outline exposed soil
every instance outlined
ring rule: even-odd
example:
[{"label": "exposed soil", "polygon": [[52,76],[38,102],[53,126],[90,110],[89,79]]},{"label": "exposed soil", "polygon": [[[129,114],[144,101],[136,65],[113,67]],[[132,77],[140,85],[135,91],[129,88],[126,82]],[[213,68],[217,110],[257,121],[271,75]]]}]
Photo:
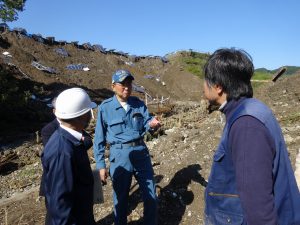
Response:
[{"label": "exposed soil", "polygon": [[[171,97],[168,113],[160,114],[163,125],[162,129],[158,136],[146,142],[151,154],[157,185],[157,192],[159,199],[159,225],[194,225],[203,224],[203,218],[204,202],[203,198],[206,182],[209,175],[213,154],[219,140],[224,123],[221,114],[216,111],[208,115],[206,102],[201,99],[201,81],[193,75],[181,70],[179,65],[170,63],[164,64],[158,59],[142,59],[135,63],[135,67],[130,67],[121,60],[123,56],[105,54],[87,50],[79,49],[71,45],[64,46],[68,51],[71,57],[59,58],[53,50],[54,46],[44,45],[27,38],[21,38],[13,33],[2,34],[1,50],[9,51],[13,56],[13,63],[30,77],[30,81],[42,88],[40,97],[53,96],[66,87],[78,85],[86,88],[94,99],[98,102],[111,95],[109,89],[111,72],[119,67],[131,69],[136,75],[136,82],[144,86],[153,95]],[[39,130],[42,125],[51,119],[51,111],[46,107],[40,106],[39,110],[49,110],[47,116],[32,128],[23,124],[25,128],[20,131],[16,124],[9,130],[10,135],[2,136],[5,132],[1,130],[0,149],[0,224],[9,225],[23,224],[34,225],[40,225],[44,223],[45,214],[44,199],[38,196],[39,185],[41,173],[40,153],[42,149],[41,143],[37,143],[35,132]],[[255,90],[255,97],[259,98],[272,108],[282,127],[293,166],[300,147],[300,91],[299,87],[300,75],[282,78],[275,83],[262,83]],[[112,186],[110,180],[107,185],[103,187],[105,202],[94,207],[95,218],[99,225],[113,224]],[[133,180],[128,211],[128,220],[131,225],[142,224],[143,214],[143,207],[139,190],[135,180]],[[35,69],[30,64],[33,59],[59,69],[60,73],[53,75]],[[65,70],[65,65],[71,63],[82,63],[89,64],[91,71],[87,72]],[[144,74],[158,74],[167,83],[166,87],[154,80],[143,79]],[[18,72],[6,65],[1,64],[3,69]],[[88,129],[93,134],[95,120]],[[19,74],[15,79],[26,79]],[[152,111],[163,111],[155,106]],[[90,148],[91,163],[93,163],[92,150]]]}]

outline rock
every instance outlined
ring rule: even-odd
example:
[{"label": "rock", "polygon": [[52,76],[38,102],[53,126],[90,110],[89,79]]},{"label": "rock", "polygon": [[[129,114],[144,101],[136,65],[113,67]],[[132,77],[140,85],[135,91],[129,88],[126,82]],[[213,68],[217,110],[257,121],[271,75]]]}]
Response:
[{"label": "rock", "polygon": [[299,191],[300,189],[300,148],[299,150],[296,158],[295,167],[295,176]]},{"label": "rock", "polygon": [[130,220],[133,221],[137,221],[141,218],[139,214],[134,210],[134,212],[133,210],[130,216]]},{"label": "rock", "polygon": [[289,144],[294,142],[294,140],[290,135],[286,134],[285,136],[284,134],[284,138],[286,142],[286,144]]}]

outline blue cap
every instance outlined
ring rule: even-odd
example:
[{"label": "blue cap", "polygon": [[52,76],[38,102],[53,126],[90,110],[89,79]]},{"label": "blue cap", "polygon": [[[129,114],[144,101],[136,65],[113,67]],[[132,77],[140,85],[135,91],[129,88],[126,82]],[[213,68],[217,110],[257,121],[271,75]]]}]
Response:
[{"label": "blue cap", "polygon": [[125,79],[129,77],[130,78],[132,79],[130,80],[134,80],[134,78],[133,76],[129,71],[125,70],[117,70],[112,76],[112,83],[122,83]]}]

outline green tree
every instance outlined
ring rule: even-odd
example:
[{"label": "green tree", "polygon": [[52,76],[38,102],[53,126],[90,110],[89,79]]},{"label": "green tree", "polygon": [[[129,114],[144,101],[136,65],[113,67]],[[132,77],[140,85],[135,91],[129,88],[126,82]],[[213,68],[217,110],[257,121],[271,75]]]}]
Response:
[{"label": "green tree", "polygon": [[0,19],[4,22],[10,22],[18,19],[18,11],[23,11],[26,0],[0,0]]}]

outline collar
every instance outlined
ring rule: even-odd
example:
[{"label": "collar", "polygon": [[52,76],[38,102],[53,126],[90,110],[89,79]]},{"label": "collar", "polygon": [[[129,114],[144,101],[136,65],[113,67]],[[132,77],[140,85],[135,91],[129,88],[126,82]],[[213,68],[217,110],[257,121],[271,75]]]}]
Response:
[{"label": "collar", "polygon": [[123,108],[117,98],[115,94],[113,97],[113,98],[112,102],[115,109]]},{"label": "collar", "polygon": [[129,106],[127,102],[120,102],[121,105],[125,110],[127,112],[129,108]]},{"label": "collar", "polygon": [[60,126],[57,128],[57,132],[60,133],[58,134],[69,140],[74,146],[78,146],[82,145],[82,141],[78,141],[78,139],[76,138],[69,132],[65,129]]},{"label": "collar", "polygon": [[225,114],[227,120],[231,117],[235,110],[241,103],[243,101],[247,98],[246,97],[242,97],[237,100],[232,100],[228,101],[226,105],[221,109],[221,112]]},{"label": "collar", "polygon": [[222,109],[226,106],[227,102],[226,100],[225,102],[223,102],[219,108],[220,111],[222,111]]},{"label": "collar", "polygon": [[[120,108],[124,109],[123,107],[117,98],[115,94],[113,97],[112,103],[113,101],[113,105],[116,110]],[[127,107],[128,107],[126,112],[128,112],[130,109],[132,104],[132,100],[135,99],[131,97],[133,96],[129,96],[129,99],[128,97],[126,104],[127,102]]]},{"label": "collar", "polygon": [[60,127],[65,130],[69,133],[74,137],[76,138],[76,140],[80,141],[82,138],[82,133],[79,132],[72,129],[61,124],[60,123]]}]

